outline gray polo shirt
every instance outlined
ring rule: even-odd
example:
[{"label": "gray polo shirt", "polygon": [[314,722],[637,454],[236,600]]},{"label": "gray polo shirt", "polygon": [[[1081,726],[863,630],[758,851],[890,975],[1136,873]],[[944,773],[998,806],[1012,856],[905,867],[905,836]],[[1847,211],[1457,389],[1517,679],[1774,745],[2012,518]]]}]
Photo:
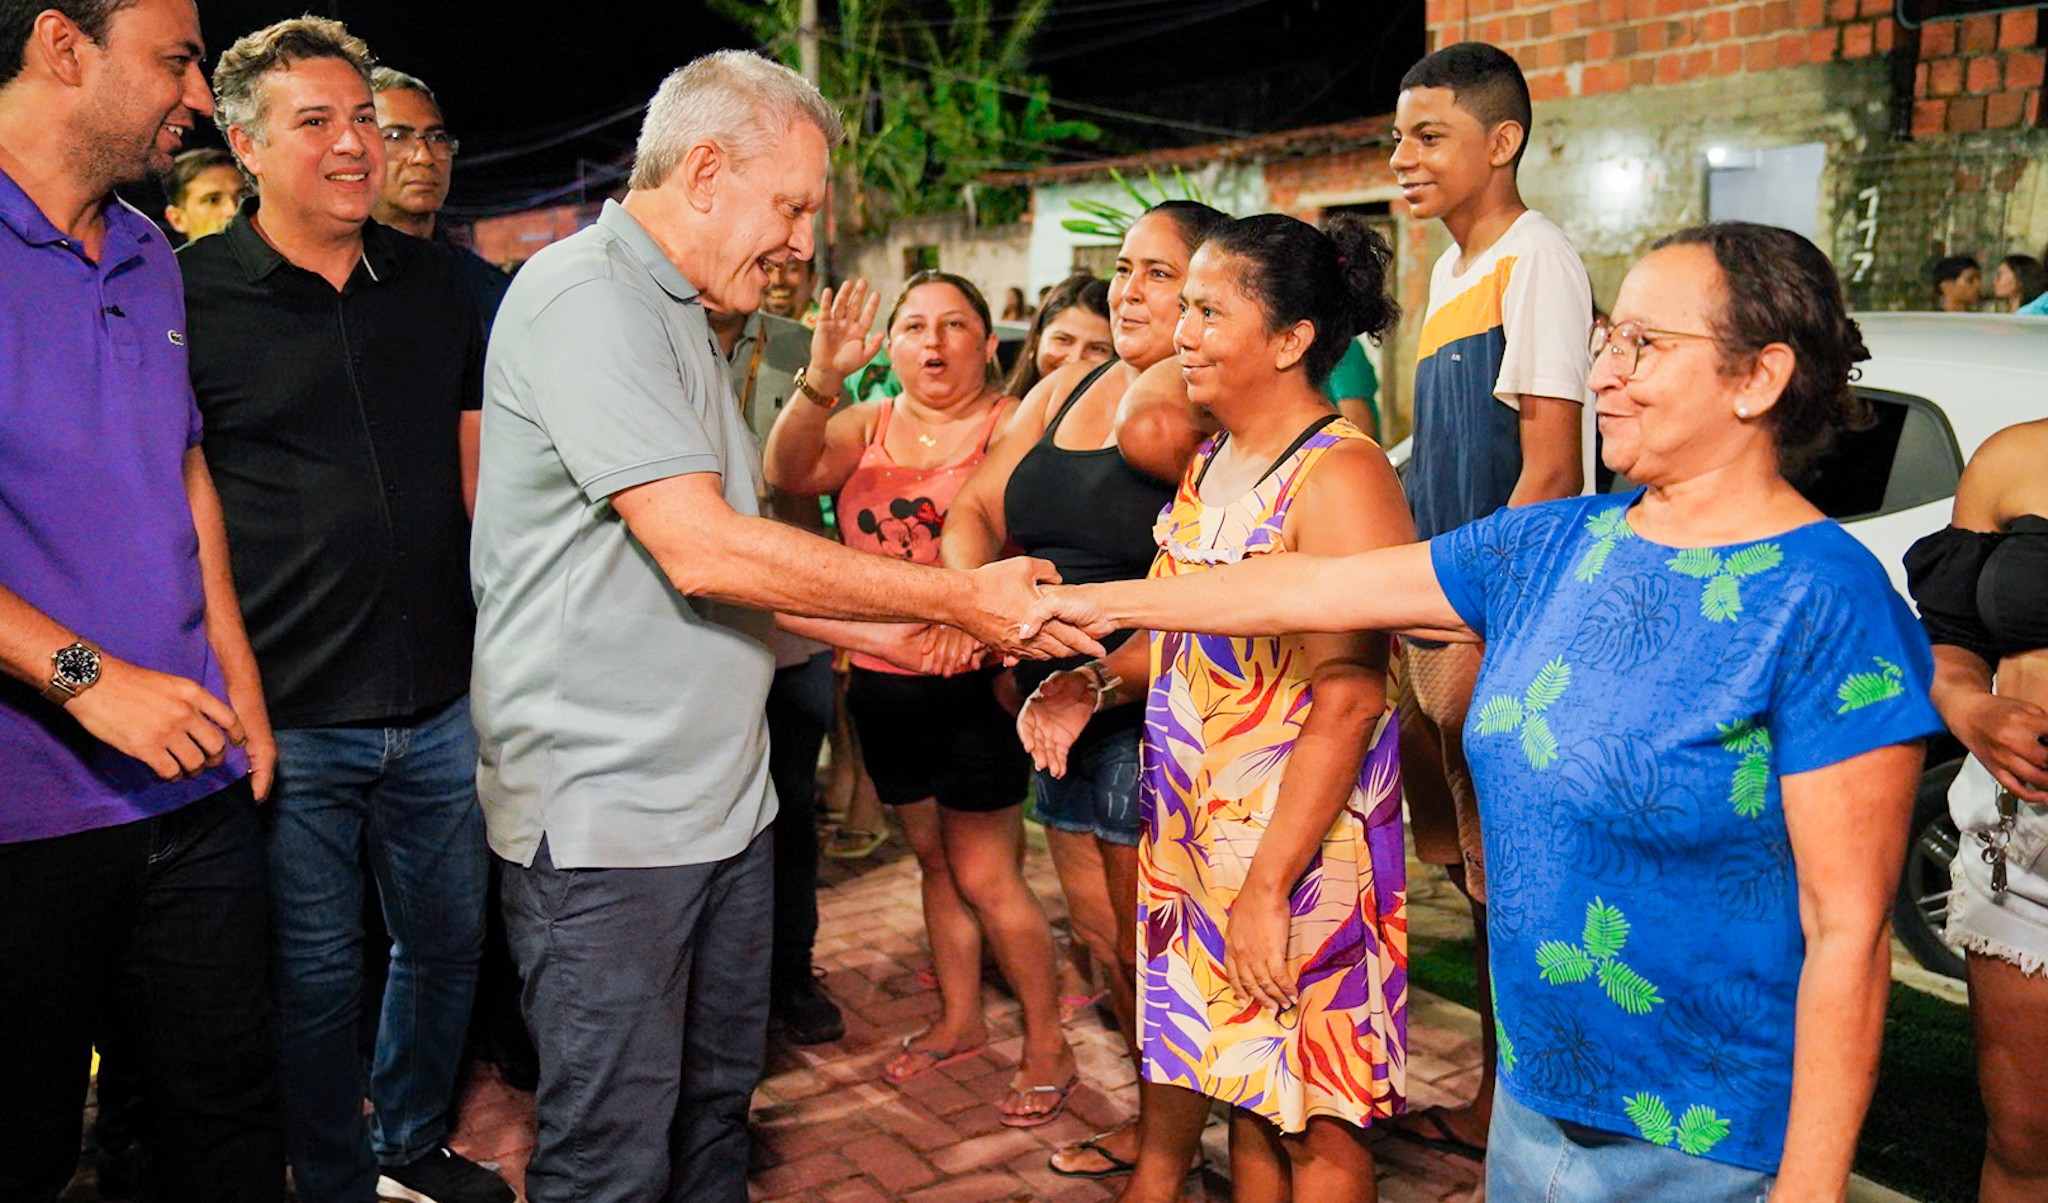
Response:
[{"label": "gray polo shirt", "polygon": [[774,816],[763,709],[773,672],[764,614],[682,597],[609,503],[612,494],[683,473],[719,473],[725,501],[741,514],[757,514],[757,456],[694,289],[625,209],[608,201],[597,224],[539,252],[517,275],[497,316],[486,365],[481,464],[471,561],[478,611],[472,706],[480,742],[479,789],[494,851],[517,864],[530,865],[544,835],[557,867],[659,867],[721,860],[742,851]]}]

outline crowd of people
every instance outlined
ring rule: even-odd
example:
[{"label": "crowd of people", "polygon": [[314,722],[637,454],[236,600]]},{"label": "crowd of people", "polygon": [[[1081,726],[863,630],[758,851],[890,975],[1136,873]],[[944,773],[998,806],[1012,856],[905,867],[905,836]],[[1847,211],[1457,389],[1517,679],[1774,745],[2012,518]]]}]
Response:
[{"label": "crowd of people", "polygon": [[[1108,281],[1078,276],[1003,309],[1031,330],[1007,374],[981,288],[934,269],[887,298],[860,279],[816,288],[813,231],[842,118],[811,84],[757,54],[721,51],[676,70],[650,99],[625,197],[509,279],[452,241],[440,218],[459,144],[427,82],[384,66],[336,20],[300,16],[235,39],[210,72],[191,0],[0,0],[0,769],[0,1028],[15,1034],[0,1097],[0,1203],[55,1200],[72,1174],[95,1047],[103,1147],[148,1199],[266,1201],[321,1203],[510,1201],[510,1186],[447,1146],[467,1048],[532,1076],[539,1130],[525,1191],[537,1203],[747,1198],[748,1111],[773,1025],[797,1043],[838,1040],[846,1025],[815,972],[820,748],[859,768],[915,854],[938,1008],[877,1070],[899,1086],[983,1048],[987,960],[1021,1006],[1024,1034],[1000,1121],[1050,1124],[1081,1082],[1055,930],[1024,874],[1026,812],[1044,829],[1080,962],[1099,984],[1142,1080],[1131,1121],[1053,1153],[1055,1173],[1121,1180],[1125,1203],[1178,1200],[1214,1104],[1226,1106],[1236,1198],[1372,1200],[1381,1133],[1485,1159],[1484,1199],[1840,1199],[1874,1085],[1889,980],[1888,917],[1927,736],[1953,730],[1999,789],[1959,862],[1949,936],[1967,952],[1989,1133],[1983,1199],[2048,1193],[2041,1016],[2048,1003],[2048,691],[2039,681],[2040,422],[1992,438],[1965,472],[1952,523],[1910,554],[1917,620],[1875,559],[1794,488],[1799,466],[1865,417],[1848,381],[1865,350],[1827,258],[1797,233],[1735,222],[1674,231],[1634,264],[1604,319],[1568,236],[1521,200],[1515,174],[1534,119],[1515,60],[1483,43],[1436,51],[1402,79],[1391,162],[1411,216],[1443,225],[1414,364],[1415,441],[1404,480],[1383,453],[1370,357],[1397,324],[1389,246],[1370,226],[1163,201],[1130,222]],[[1409,1112],[1408,849],[1471,902],[1484,1070],[1469,1104]],[[1586,494],[1587,407],[1627,492]],[[153,175],[165,183],[167,233],[113,193]],[[802,365],[782,389],[766,369],[794,339]],[[180,150],[209,115],[230,149]]]}]

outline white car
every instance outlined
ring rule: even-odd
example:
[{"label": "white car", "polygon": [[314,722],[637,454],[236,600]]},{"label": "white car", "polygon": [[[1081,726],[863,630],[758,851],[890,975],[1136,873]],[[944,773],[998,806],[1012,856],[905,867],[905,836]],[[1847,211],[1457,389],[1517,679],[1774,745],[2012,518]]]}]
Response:
[{"label": "white car", "polygon": [[[1905,595],[1904,554],[1914,541],[1947,525],[1957,484],[1968,457],[1996,430],[2048,416],[2048,317],[1921,313],[1875,313],[1857,316],[1871,358],[1861,366],[1854,388],[1876,411],[1873,427],[1840,436],[1827,454],[1793,481],[1808,498],[1867,546],[1886,567],[1896,588]],[[1894,909],[1895,929],[1917,958],[1930,969],[1960,978],[1963,959],[1941,942],[1949,891],[1949,868],[1959,840],[1947,811],[1947,794],[1961,764],[1962,748],[1946,736],[1932,746],[1915,811],[1912,840]],[[1406,465],[1410,445],[1405,439],[1388,451],[1397,469]],[[1634,487],[1618,477],[1607,486],[1612,492]]]},{"label": "white car", "polygon": [[[1915,540],[1948,524],[1961,467],[1991,434],[2013,424],[2048,417],[2048,318],[1966,314],[1884,313],[1858,317],[1872,357],[1862,368],[1856,388],[1878,408],[1878,427],[1849,437],[1823,465],[1819,482],[1801,488],[1876,554],[1904,593],[1903,554]],[[1912,839],[1894,908],[1894,930],[1924,966],[1955,978],[1963,975],[1963,958],[1940,941],[1950,890],[1949,869],[1960,839],[1948,813],[1948,794],[1962,762],[1962,748],[1950,737],[1933,743],[1915,809]]]}]

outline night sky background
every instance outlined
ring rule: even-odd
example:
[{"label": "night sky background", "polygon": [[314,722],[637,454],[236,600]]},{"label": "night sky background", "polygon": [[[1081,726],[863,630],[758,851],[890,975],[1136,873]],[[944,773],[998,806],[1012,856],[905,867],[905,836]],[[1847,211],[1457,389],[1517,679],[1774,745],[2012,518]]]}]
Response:
[{"label": "night sky background", "polygon": [[[585,4],[487,3],[480,0],[199,0],[210,55],[252,29],[308,10],[343,19],[383,63],[420,77],[433,87],[463,148],[456,165],[450,213],[476,214],[544,203],[575,184],[587,166],[612,162],[630,150],[639,122],[633,113],[668,71],[702,52],[754,45],[745,31],[693,0],[602,0]],[[1219,139],[1225,131],[1251,133],[1329,122],[1390,111],[1400,74],[1423,52],[1423,0],[1061,0],[1041,30],[1030,67],[1049,78],[1056,115],[1086,117],[1104,129],[1100,142],[1063,148],[1059,162]],[[1062,99],[1132,114],[1121,118],[1060,108]],[[824,23],[832,24],[835,0],[821,0]],[[932,0],[933,18],[951,12],[943,0]],[[500,157],[547,141],[555,144]]]}]

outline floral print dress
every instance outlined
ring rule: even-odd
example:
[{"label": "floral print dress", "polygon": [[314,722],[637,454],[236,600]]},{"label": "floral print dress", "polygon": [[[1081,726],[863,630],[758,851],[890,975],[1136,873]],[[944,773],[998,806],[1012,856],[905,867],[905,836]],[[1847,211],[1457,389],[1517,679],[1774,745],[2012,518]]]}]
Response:
[{"label": "floral print dress", "polygon": [[[1377,723],[1353,793],[1292,892],[1288,964],[1301,993],[1297,1005],[1278,1014],[1237,997],[1223,967],[1228,914],[1274,812],[1291,751],[1312,706],[1309,661],[1300,637],[1233,638],[1164,632],[1155,634],[1139,797],[1145,825],[1140,850],[1138,1026],[1145,1079],[1179,1085],[1253,1111],[1287,1132],[1301,1132],[1308,1118],[1327,1115],[1364,1127],[1403,1110],[1408,977],[1405,884],[1396,730],[1391,708]],[[1340,419],[1312,429],[1253,489],[1229,505],[1209,506],[1198,497],[1199,482],[1219,443],[1213,439],[1196,457],[1155,529],[1160,549],[1151,576],[1180,576],[1255,555],[1286,554],[1281,534],[1291,502],[1329,448],[1366,435]]]}]

